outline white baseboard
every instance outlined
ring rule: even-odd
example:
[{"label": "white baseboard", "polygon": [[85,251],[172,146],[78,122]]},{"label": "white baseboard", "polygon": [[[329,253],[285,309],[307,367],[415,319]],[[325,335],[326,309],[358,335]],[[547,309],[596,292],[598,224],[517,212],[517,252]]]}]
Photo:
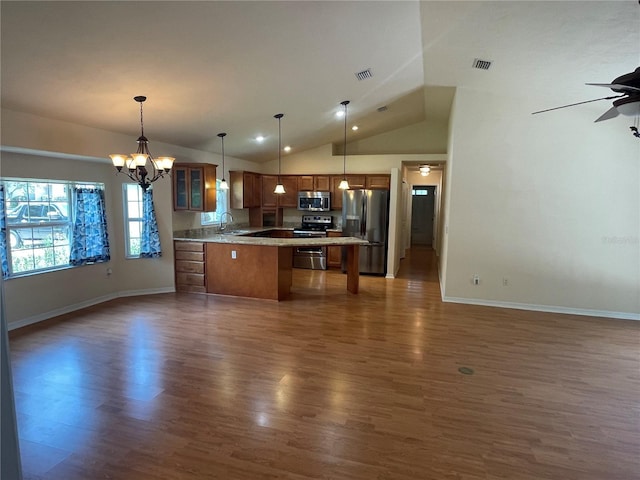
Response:
[{"label": "white baseboard", "polygon": [[112,300],[116,298],[143,295],[147,295],[165,293],[175,293],[175,288],[164,288],[119,292],[91,299],[71,305],[56,309],[12,322],[7,326],[9,331],[30,325],[59,316]]},{"label": "white baseboard", "polygon": [[512,302],[504,302],[480,299],[442,296],[442,301],[448,303],[456,303],[514,309],[555,313],[599,317],[629,320],[636,320],[640,321],[640,314],[624,312],[603,311],[597,310],[573,308],[557,306],[529,304],[516,303]]}]

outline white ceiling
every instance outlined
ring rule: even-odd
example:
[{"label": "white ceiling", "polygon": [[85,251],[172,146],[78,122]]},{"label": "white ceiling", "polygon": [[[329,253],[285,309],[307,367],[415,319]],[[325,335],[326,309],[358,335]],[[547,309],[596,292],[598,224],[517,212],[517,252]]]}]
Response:
[{"label": "white ceiling", "polygon": [[[425,120],[447,122],[451,99],[451,91],[440,86],[460,87],[536,98],[540,109],[608,95],[611,91],[583,85],[587,82],[607,82],[640,66],[640,10],[637,0],[594,2],[469,2],[363,1],[101,2],[1,2],[2,78],[2,107],[132,135],[132,146],[139,133],[139,110],[132,97],[145,94],[148,99],[144,106],[145,132],[151,143],[158,141],[219,153],[218,133],[226,130],[225,150],[228,155],[260,162],[277,157],[277,121],[272,116],[282,112],[283,143],[301,151],[342,139],[344,123],[334,117],[341,100],[350,100],[349,119],[361,127],[355,135],[363,138]],[[595,118],[610,107],[605,101],[583,107]],[[487,72],[470,68],[475,57],[495,62]],[[358,82],[355,73],[370,67],[374,77]],[[259,133],[269,138],[261,145],[253,139]],[[380,106],[389,106],[384,114],[377,111]]]}]

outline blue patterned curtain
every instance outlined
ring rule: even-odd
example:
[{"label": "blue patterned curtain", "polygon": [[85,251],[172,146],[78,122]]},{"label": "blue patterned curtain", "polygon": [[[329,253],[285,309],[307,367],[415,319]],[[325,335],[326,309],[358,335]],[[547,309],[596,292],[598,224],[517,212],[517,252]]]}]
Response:
[{"label": "blue patterned curtain", "polygon": [[75,216],[73,228],[70,261],[70,265],[81,265],[89,263],[110,261],[110,253],[106,219],[104,193],[103,189],[85,188],[74,188],[73,195],[73,209]]},{"label": "blue patterned curtain", "polygon": [[7,251],[6,230],[6,217],[5,206],[4,185],[0,183],[0,257],[2,276],[3,278],[7,278],[9,274]]},{"label": "blue patterned curtain", "polygon": [[145,258],[156,258],[162,256],[159,232],[154,207],[152,189],[147,189],[143,194],[143,217],[141,239],[141,250],[140,257]]}]

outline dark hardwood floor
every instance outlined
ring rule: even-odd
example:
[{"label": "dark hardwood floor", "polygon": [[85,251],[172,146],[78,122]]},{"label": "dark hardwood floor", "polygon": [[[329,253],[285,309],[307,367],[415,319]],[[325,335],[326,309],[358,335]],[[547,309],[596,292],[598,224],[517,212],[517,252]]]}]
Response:
[{"label": "dark hardwood floor", "polygon": [[[626,321],[441,303],[433,251],[414,247],[395,280],[361,275],[360,295],[346,293],[344,275],[337,272],[295,270],[292,299],[282,302],[183,294],[154,295],[119,299],[12,333],[10,342],[25,479],[70,480],[111,479],[129,480],[174,479],[432,479],[595,480],[640,478],[640,322]],[[474,370],[470,376],[460,373],[461,366]]]}]

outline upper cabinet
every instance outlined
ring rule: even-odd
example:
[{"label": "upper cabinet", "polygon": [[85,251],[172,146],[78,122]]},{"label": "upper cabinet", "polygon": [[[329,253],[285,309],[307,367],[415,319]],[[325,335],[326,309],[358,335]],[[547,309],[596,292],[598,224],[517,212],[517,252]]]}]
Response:
[{"label": "upper cabinet", "polygon": [[179,211],[215,211],[216,207],[216,165],[210,164],[197,164],[178,163],[173,166],[172,172],[173,186],[173,202],[174,210]]},{"label": "upper cabinet", "polygon": [[230,208],[237,209],[259,207],[261,206],[261,194],[262,194],[260,174],[243,171],[230,171]]},{"label": "upper cabinet", "polygon": [[326,175],[315,175],[313,178],[314,186],[313,191],[324,191],[326,192],[331,191],[331,185],[330,176]]},{"label": "upper cabinet", "polygon": [[314,183],[314,176],[310,175],[302,175],[298,177],[298,187],[299,191],[313,191],[315,190]]},{"label": "upper cabinet", "polygon": [[[349,184],[349,189],[390,189],[390,175],[378,174],[380,175],[351,175],[347,174],[346,178]],[[343,190],[339,189],[339,185],[343,178],[343,176],[331,176],[331,190],[332,195],[331,202],[331,210],[342,210]]]},{"label": "upper cabinet", "polygon": [[[274,190],[278,180],[278,174],[260,174],[244,171],[230,171],[230,208],[235,209],[261,207],[268,210],[282,208],[297,208],[297,192],[302,191],[318,191],[331,192],[331,206],[333,210],[341,210],[343,193],[338,187],[343,177],[342,175],[281,175],[280,179],[285,189],[285,194],[275,194]],[[380,174],[348,174],[346,176],[350,189],[390,189],[390,175]]]},{"label": "upper cabinet", "polygon": [[390,189],[390,175],[366,175],[366,189],[383,189],[387,190]]},{"label": "upper cabinet", "polygon": [[278,181],[278,175],[262,175],[262,208],[275,208],[279,207],[286,208],[297,208],[298,176],[288,175],[281,175],[280,179],[285,189],[285,194],[275,194],[274,191]]},{"label": "upper cabinet", "polygon": [[299,183],[299,176],[287,175],[285,176],[281,176],[281,181],[285,189],[285,193],[278,195],[278,207],[289,208],[297,208],[297,194],[299,190],[298,181]]},{"label": "upper cabinet", "polygon": [[326,175],[302,175],[297,177],[298,179],[298,191],[331,191],[331,185],[330,176]]}]

